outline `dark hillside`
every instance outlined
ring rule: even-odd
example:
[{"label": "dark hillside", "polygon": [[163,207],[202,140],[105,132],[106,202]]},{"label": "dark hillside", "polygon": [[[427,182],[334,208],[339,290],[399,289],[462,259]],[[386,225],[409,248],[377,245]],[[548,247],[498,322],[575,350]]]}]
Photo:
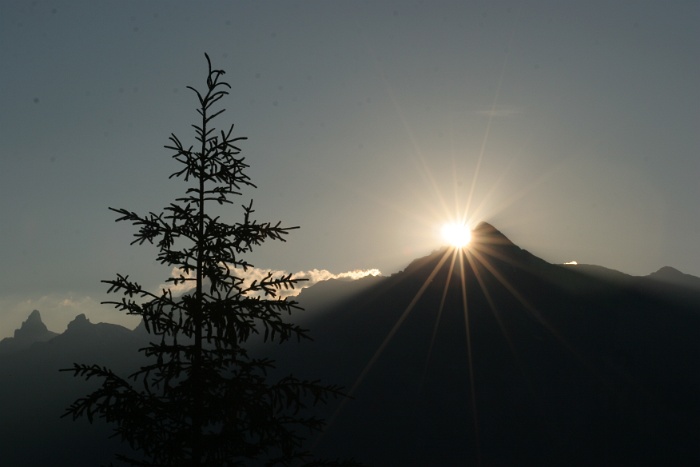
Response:
[{"label": "dark hillside", "polygon": [[[308,309],[295,315],[310,330],[314,341],[273,346],[279,373],[343,384],[355,398],[328,408],[329,427],[315,443],[322,456],[353,457],[376,466],[503,465],[700,465],[700,285],[700,279],[666,267],[646,277],[634,277],[597,266],[551,265],[516,246],[486,223],[477,229],[471,246],[463,253],[445,249],[411,262],[405,270],[387,277],[369,277],[355,281],[328,281],[302,291],[298,301]],[[142,364],[137,349],[148,341],[143,329],[131,330],[104,323],[93,324],[79,315],[62,335],[48,337],[38,312],[23,325],[22,346],[0,355],[0,453],[3,466],[95,466],[110,460],[116,448],[107,426],[59,418],[69,403],[89,391],[89,385],[57,370],[76,362],[101,363],[124,375]]]},{"label": "dark hillside", "polygon": [[343,406],[318,444],[330,454],[351,455],[378,465],[463,465],[480,461],[484,465],[691,465],[700,462],[700,378],[696,363],[700,357],[700,292],[685,287],[682,302],[673,292],[677,286],[649,287],[650,278],[637,278],[614,272],[591,274],[589,270],[548,264],[516,246],[486,223],[477,231],[469,252],[456,259],[451,274],[452,252],[443,250],[413,262],[405,270],[374,285],[361,294],[314,314],[309,324],[316,343],[303,346],[285,362],[310,375],[322,375],[353,390],[354,399]]}]

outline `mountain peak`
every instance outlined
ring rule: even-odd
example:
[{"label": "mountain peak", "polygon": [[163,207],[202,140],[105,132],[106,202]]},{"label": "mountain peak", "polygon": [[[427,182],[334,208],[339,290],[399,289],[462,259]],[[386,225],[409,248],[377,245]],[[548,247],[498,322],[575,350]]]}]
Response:
[{"label": "mountain peak", "polygon": [[492,225],[486,222],[480,222],[472,232],[472,238],[471,242],[475,244],[501,245],[512,246],[516,245],[502,233]]},{"label": "mountain peak", "polygon": [[655,272],[649,275],[654,276],[663,276],[670,277],[684,275],[681,271],[672,267],[668,266],[664,266],[659,269]]},{"label": "mountain peak", "polygon": [[77,331],[82,330],[88,328],[92,324],[86,316],[86,315],[81,313],[75,317],[73,321],[68,324],[67,329],[69,331]]},{"label": "mountain peak", "polygon": [[37,342],[46,342],[59,334],[48,330],[41,318],[39,310],[33,310],[28,317],[19,328],[14,331],[14,337],[7,338],[0,341],[0,354],[13,352],[27,348]]},{"label": "mountain peak", "polygon": [[[516,245],[501,232],[492,225],[486,222],[480,222],[472,231],[472,237],[470,243],[463,249],[468,250],[477,251],[484,255],[505,260],[512,264],[521,264],[534,258],[531,254]],[[403,272],[416,272],[420,270],[431,271],[437,266],[454,247],[444,246],[425,256],[414,259],[405,269]]]},{"label": "mountain peak", "polygon": [[30,314],[27,321],[32,320],[37,320],[41,321],[41,316],[39,310],[34,309]]},{"label": "mountain peak", "polygon": [[18,339],[26,340],[38,335],[42,335],[49,332],[46,326],[42,321],[40,313],[38,310],[33,310],[30,314],[26,321],[24,321],[19,329],[15,330],[14,337]]},{"label": "mountain peak", "polygon": [[682,272],[672,267],[664,266],[655,272],[648,275],[647,277],[656,281],[666,283],[674,284],[686,287],[696,288],[700,288],[700,278]]}]

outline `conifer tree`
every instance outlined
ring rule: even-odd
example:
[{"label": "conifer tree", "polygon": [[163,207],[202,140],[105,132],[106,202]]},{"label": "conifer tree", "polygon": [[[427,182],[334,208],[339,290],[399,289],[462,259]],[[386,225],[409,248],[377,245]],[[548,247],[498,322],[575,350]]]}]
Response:
[{"label": "conifer tree", "polygon": [[108,293],[122,294],[119,300],[105,302],[131,315],[139,315],[152,338],[148,346],[140,350],[149,362],[125,379],[102,365],[74,364],[68,371],[84,379],[99,378],[102,386],[69,406],[64,416],[102,418],[114,426],[115,434],[138,452],[139,456],[120,454],[116,458],[130,465],[157,466],[218,466],[259,464],[286,465],[311,459],[303,447],[304,437],[322,428],[324,422],[312,414],[312,407],[342,394],[339,387],[289,376],[274,380],[266,373],[275,366],[272,360],[249,353],[249,339],[258,333],[266,343],[308,339],[308,331],[288,321],[287,316],[299,307],[294,300],[279,297],[280,290],[294,288],[299,281],[290,275],[268,275],[259,281],[246,281],[246,272],[253,266],[242,257],[267,240],[283,240],[293,227],[254,220],[252,201],[242,204],[242,220],[228,225],[212,214],[212,207],[231,204],[244,188],[255,188],[246,173],[247,166],[238,144],[246,138],[233,136],[233,124],[226,130],[216,130],[212,123],[225,109],[214,109],[231,87],[223,78],[224,71],[213,69],[209,56],[205,54],[209,67],[204,91],[188,86],[197,96],[199,120],[194,126],[196,143],[189,147],[173,134],[167,147],[180,167],[170,176],[185,181],[186,191],[160,212],[142,215],[123,209],[109,208],[118,214],[117,221],[128,221],[138,228],[132,244],[152,243],[158,248],[157,260],[180,273],[166,279],[173,286],[192,285],[188,292],[174,295],[169,285],[155,294],[125,275],[117,274],[115,279],[103,281],[109,286]]}]

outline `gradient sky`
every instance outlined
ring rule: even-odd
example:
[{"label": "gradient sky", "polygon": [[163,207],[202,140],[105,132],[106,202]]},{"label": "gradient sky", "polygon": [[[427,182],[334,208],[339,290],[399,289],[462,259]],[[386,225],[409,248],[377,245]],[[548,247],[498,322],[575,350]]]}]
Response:
[{"label": "gradient sky", "polygon": [[[467,213],[471,224],[486,219],[520,246],[550,262],[593,263],[641,276],[668,265],[700,277],[700,135],[700,4],[696,1],[649,2],[303,1],[266,2],[94,1],[35,2],[3,0],[0,4],[0,129],[2,137],[0,176],[0,225],[2,270],[0,280],[0,338],[10,335],[36,307],[51,330],[60,332],[77,313],[85,312],[92,321],[124,322],[120,313],[98,303],[108,297],[101,281],[123,272],[153,289],[171,272],[155,262],[156,248],[129,246],[133,230],[129,224],[116,224],[108,205],[143,212],[158,211],[185,187],[167,178],[177,167],[164,147],[171,132],[192,142],[196,102],[186,85],[201,87],[206,76],[205,51],[234,87],[219,124],[235,123],[238,134],[249,138],[242,147],[258,190],[246,191],[237,206],[253,197],[259,219],[301,226],[286,243],[266,245],[249,257],[256,266],[293,272],[320,269],[334,273],[375,268],[390,275],[440,246],[439,229],[444,222]],[[241,212],[236,206],[227,212],[233,222]]]}]

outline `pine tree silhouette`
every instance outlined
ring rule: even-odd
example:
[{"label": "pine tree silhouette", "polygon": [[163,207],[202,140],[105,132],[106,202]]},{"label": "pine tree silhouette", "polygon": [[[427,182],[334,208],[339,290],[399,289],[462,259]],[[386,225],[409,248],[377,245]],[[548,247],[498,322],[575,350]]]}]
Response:
[{"label": "pine tree silhouette", "polygon": [[[125,209],[109,208],[119,215],[117,221],[130,221],[138,230],[132,243],[157,245],[157,261],[181,273],[167,279],[167,287],[155,294],[123,274],[104,282],[109,285],[108,293],[122,294],[121,300],[105,302],[132,315],[140,315],[153,341],[141,350],[150,362],[125,379],[99,365],[76,364],[67,370],[77,377],[102,379],[101,387],[69,406],[63,416],[101,418],[115,426],[115,434],[142,455],[138,458],[119,453],[118,460],[134,466],[212,466],[262,464],[270,465],[309,462],[315,465],[354,465],[354,461],[317,461],[303,448],[304,435],[321,429],[324,421],[313,414],[313,407],[333,397],[343,397],[340,387],[288,376],[272,381],[267,372],[275,366],[271,359],[250,355],[249,339],[258,333],[266,343],[308,339],[308,331],[288,321],[286,316],[299,308],[295,301],[280,297],[279,291],[296,287],[298,280],[289,275],[268,274],[261,280],[246,281],[246,272],[253,266],[242,257],[267,240],[282,240],[294,227],[254,220],[252,201],[243,205],[242,221],[228,225],[212,215],[210,207],[231,204],[231,197],[241,196],[241,189],[256,187],[245,173],[248,167],[237,144],[246,138],[233,136],[233,124],[225,131],[216,130],[211,122],[225,110],[212,108],[227,94],[231,86],[222,79],[225,71],[213,69],[207,54],[208,70],[205,89],[201,92],[188,86],[198,97],[200,122],[194,125],[196,145],[187,147],[173,134],[167,147],[181,167],[170,176],[182,179],[187,186],[185,193],[157,214],[140,215]],[[169,286],[192,286],[179,297]]]}]

